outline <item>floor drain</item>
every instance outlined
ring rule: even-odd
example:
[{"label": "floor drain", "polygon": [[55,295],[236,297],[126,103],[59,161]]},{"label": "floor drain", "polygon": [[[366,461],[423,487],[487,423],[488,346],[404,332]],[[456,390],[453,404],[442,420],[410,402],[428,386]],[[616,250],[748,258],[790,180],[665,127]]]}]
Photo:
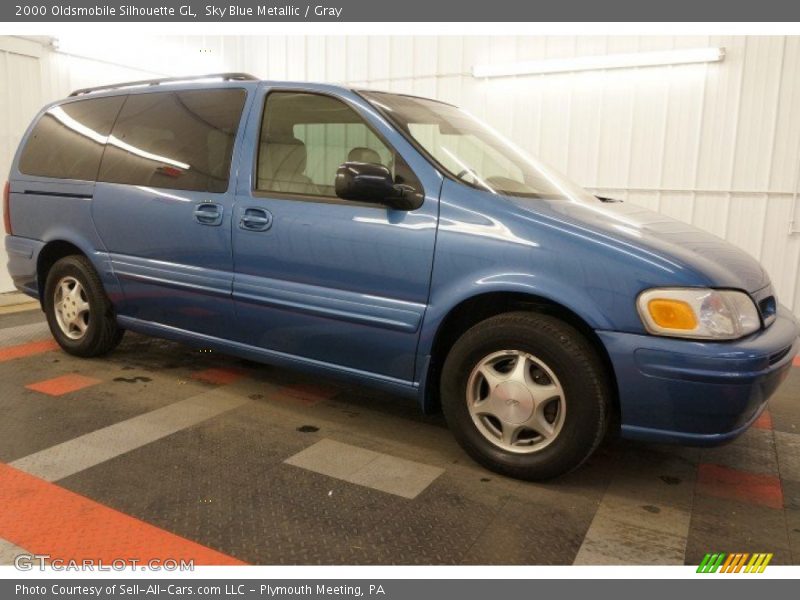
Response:
[{"label": "floor drain", "polygon": [[304,425],[297,428],[297,431],[305,433],[317,432],[319,429],[318,427],[311,425]]}]

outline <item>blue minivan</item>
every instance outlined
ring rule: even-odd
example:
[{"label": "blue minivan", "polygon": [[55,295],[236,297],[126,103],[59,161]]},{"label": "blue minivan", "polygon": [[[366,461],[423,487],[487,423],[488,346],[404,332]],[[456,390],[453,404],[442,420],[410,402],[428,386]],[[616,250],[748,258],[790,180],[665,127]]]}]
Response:
[{"label": "blue minivan", "polygon": [[586,461],[609,429],[639,440],[704,445],[722,443],[744,432],[788,373],[798,348],[798,322],[776,299],[766,271],[746,253],[710,234],[629,203],[593,196],[530,156],[466,112],[450,104],[408,95],[348,89],[333,85],[260,81],[246,74],[230,73],[193,80],[162,79],[80,90],[42,110],[25,134],[12,166],[4,200],[8,268],[17,288],[40,300],[53,335],[65,352],[86,358],[112,351],[127,330],[182,341],[262,362],[304,369],[311,375],[334,375],[417,399],[425,411],[442,410],[456,439],[475,460],[502,474],[536,481],[565,473]]}]

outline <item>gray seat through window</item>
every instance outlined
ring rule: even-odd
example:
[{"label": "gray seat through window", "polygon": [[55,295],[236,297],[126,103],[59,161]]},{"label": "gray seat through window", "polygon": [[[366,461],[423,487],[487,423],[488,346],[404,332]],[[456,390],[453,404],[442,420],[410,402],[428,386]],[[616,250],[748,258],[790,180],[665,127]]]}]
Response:
[{"label": "gray seat through window", "polygon": [[262,157],[259,161],[258,176],[258,187],[283,192],[305,194],[314,194],[318,192],[313,182],[305,173],[307,161],[307,152],[305,144],[300,140],[292,136],[284,135],[269,138],[261,143],[260,152]]}]

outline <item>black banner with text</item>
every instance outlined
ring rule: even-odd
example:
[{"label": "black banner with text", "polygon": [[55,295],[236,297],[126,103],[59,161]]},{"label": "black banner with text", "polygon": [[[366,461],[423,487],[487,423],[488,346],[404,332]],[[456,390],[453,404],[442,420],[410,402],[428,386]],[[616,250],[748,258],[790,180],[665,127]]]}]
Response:
[{"label": "black banner with text", "polygon": [[613,594],[623,598],[647,598],[651,600],[672,600],[677,597],[701,598],[714,596],[734,600],[769,594],[779,597],[791,597],[794,581],[776,579],[744,580],[740,578],[693,580],[536,580],[520,579],[498,580],[427,580],[423,579],[317,580],[290,579],[286,580],[175,580],[163,579],[141,580],[82,580],[69,578],[61,580],[0,581],[0,597],[5,599],[78,600],[93,598],[104,600],[131,599],[191,598],[201,600],[229,597],[244,600],[262,600],[266,598],[281,600],[301,598],[308,600],[337,598],[344,599],[371,598],[378,600],[409,600],[425,598],[456,598],[466,600],[505,597],[525,598],[545,595],[555,597],[605,596]]},{"label": "black banner with text", "polygon": [[714,0],[673,0],[669,2],[640,0],[563,0],[559,2],[509,0],[434,2],[422,0],[405,0],[401,2],[380,2],[373,0],[320,0],[313,2],[238,0],[227,2],[209,2],[186,0],[130,0],[117,3],[98,0],[55,1],[51,0],[13,1],[0,3],[0,22],[244,22],[560,22],[775,22],[800,21],[800,3],[783,0],[761,0],[757,2]]}]

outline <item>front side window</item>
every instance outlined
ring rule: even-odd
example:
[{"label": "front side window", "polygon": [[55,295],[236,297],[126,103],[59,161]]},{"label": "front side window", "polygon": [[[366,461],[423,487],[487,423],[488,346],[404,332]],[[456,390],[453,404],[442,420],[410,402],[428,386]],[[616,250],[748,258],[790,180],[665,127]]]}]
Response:
[{"label": "front side window", "polygon": [[242,89],[217,89],[150,93],[130,95],[120,113],[109,139],[98,177],[98,181],[162,188],[220,193],[227,190],[234,142],[246,95]]},{"label": "front side window", "polygon": [[386,145],[353,109],[337,99],[319,94],[288,92],[270,92],[267,97],[262,120],[255,187],[260,191],[326,197],[335,197],[334,187],[337,168],[345,162],[358,162],[380,164],[390,169],[396,183],[409,185],[421,192],[420,184],[402,157]]},{"label": "front side window", "polygon": [[599,201],[595,197],[534,158],[527,155],[479,120],[460,108],[433,100],[380,92],[363,92],[364,97],[384,113],[453,177],[469,185],[493,193],[532,198],[568,199],[594,203]]},{"label": "front side window", "polygon": [[19,169],[23,174],[45,177],[91,181],[96,179],[105,143],[124,100],[125,96],[115,96],[74,101],[51,107],[42,116],[31,131],[20,156]]}]

